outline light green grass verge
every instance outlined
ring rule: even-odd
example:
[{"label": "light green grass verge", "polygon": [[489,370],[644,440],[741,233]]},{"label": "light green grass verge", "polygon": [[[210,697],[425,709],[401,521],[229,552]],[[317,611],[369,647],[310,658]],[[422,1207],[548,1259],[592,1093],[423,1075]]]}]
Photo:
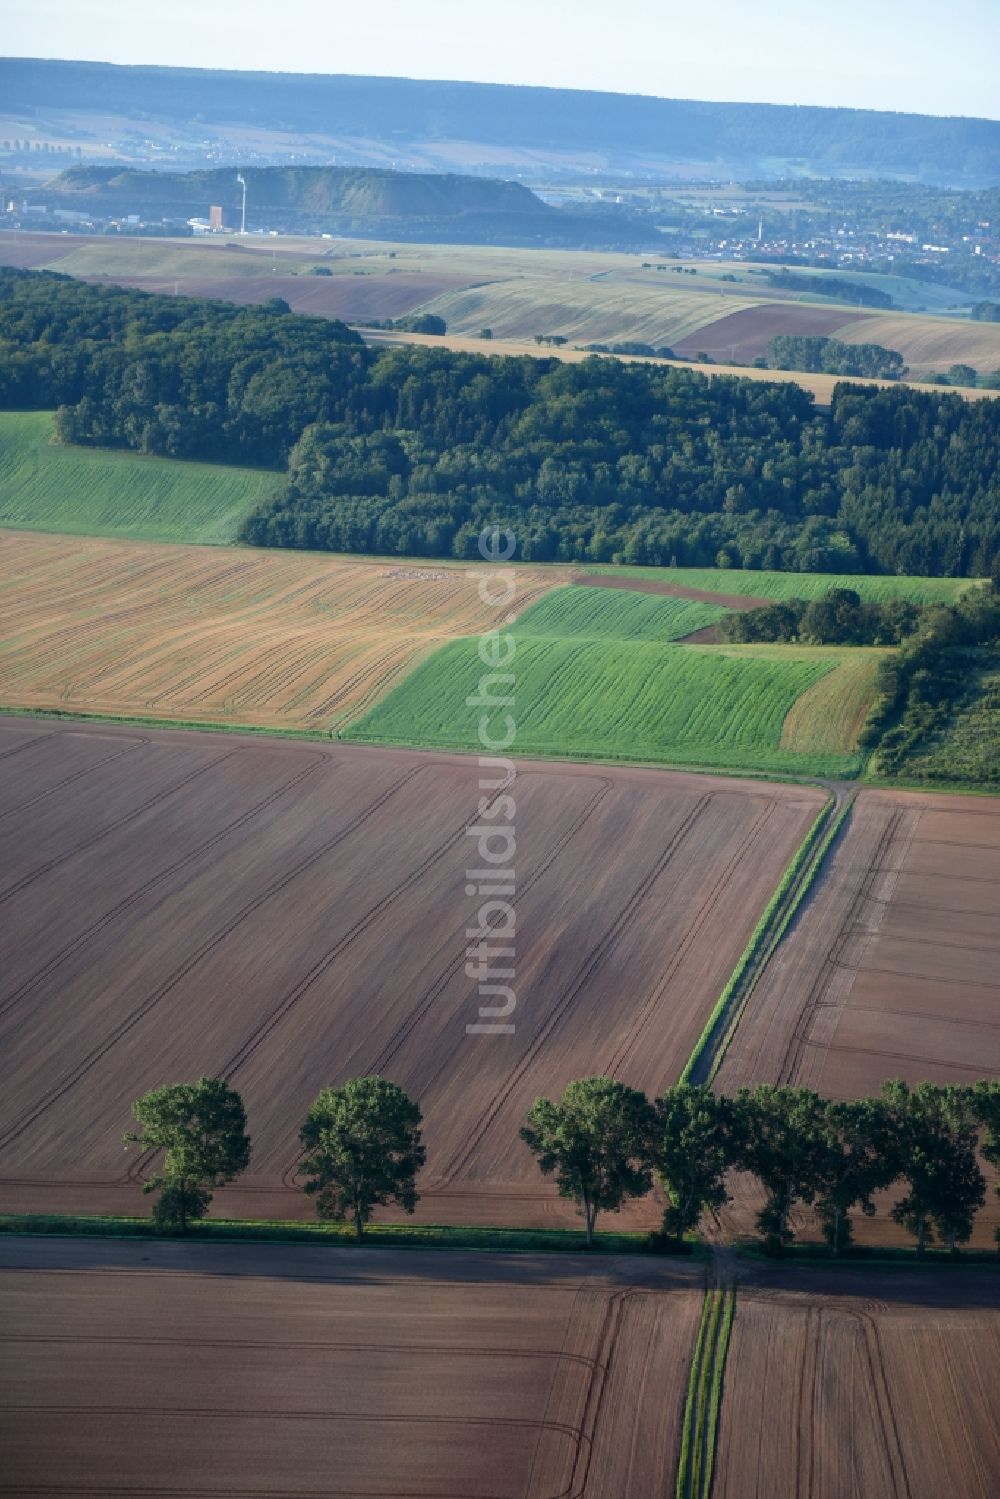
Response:
[{"label": "light green grass verge", "polygon": [[[515,741],[504,750],[540,758],[613,761],[837,777],[857,774],[860,756],[832,750],[826,753],[781,750],[780,741],[785,718],[798,697],[837,664],[835,658],[740,658],[642,639],[602,639],[535,637],[527,617],[515,628],[516,652],[504,670],[514,673],[514,684],[494,683],[494,698],[513,692],[513,703],[492,709],[488,732],[502,737],[508,710],[516,723]],[[474,704],[486,672],[474,637],[450,642],[420,664],[369,713],[342,732],[345,739],[368,743],[480,752],[479,725],[484,710]]]},{"label": "light green grass verge", "polygon": [[917,603],[952,602],[963,590],[976,585],[979,580],[911,576],[781,572],[738,569],[682,568],[637,566],[589,565],[584,568],[584,573],[605,574],[671,583],[705,591],[778,600],[792,598],[815,599],[834,587],[851,588],[864,600],[879,601],[903,597]]},{"label": "light green grass verge", "polygon": [[0,412],[0,526],[67,534],[118,537],[136,540],[222,544],[235,540],[242,518],[279,485],[281,476],[270,471],[146,456],[130,452],[53,444],[53,418],[50,412]]},{"label": "light green grass verge", "polygon": [[681,1446],[676,1485],[676,1499],[709,1499],[712,1484],[718,1424],[725,1368],[735,1308],[736,1292],[732,1289],[710,1289],[706,1293],[689,1379],[681,1436]]},{"label": "light green grass verge", "polygon": [[[0,1233],[37,1235],[185,1240],[221,1242],[257,1242],[318,1244],[336,1247],[357,1247],[353,1225],[319,1221],[203,1219],[191,1225],[186,1235],[170,1235],[157,1228],[149,1218],[46,1214],[1,1214]],[[636,1232],[596,1232],[593,1250],[587,1251],[584,1230],[562,1229],[539,1230],[403,1224],[367,1226],[361,1247],[471,1249],[496,1252],[592,1252],[615,1254],[662,1254],[670,1252],[649,1234]],[[689,1256],[693,1251],[690,1245],[680,1252]]]},{"label": "light green grass verge", "polygon": [[711,1082],[718,1071],[749,998],[750,990],[741,991],[752,967],[762,968],[769,960],[819,871],[852,805],[849,801],[841,810],[817,847],[833,806],[832,799],[821,810],[789,864],[756,925],[680,1076],[680,1083]]}]

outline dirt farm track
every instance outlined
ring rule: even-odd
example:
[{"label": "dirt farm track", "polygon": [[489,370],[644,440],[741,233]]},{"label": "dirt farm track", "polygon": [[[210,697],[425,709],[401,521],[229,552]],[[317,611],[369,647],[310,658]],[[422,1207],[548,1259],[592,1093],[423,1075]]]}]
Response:
[{"label": "dirt farm track", "polygon": [[[121,1149],[133,1099],[154,1085],[209,1074],[229,1077],[246,1100],[255,1153],[248,1176],[216,1196],[219,1211],[239,1216],[311,1216],[311,1204],[294,1185],[298,1128],[319,1089],[370,1071],[390,1076],[422,1103],[428,1154],[420,1213],[426,1221],[533,1225],[578,1220],[541,1178],[517,1131],[532,1100],[580,1075],[609,1072],[653,1093],[677,1078],[762,909],[823,800],[820,790],[634,769],[521,763],[516,777],[517,1007],[514,1035],[467,1035],[479,1017],[476,979],[465,976],[467,935],[481,901],[466,894],[466,870],[476,865],[478,769],[474,759],[413,752],[0,718],[0,826],[4,870],[0,906],[0,1194],[7,1210],[144,1211],[140,1163]],[[658,1208],[648,1199],[636,1221],[655,1223]]]}]

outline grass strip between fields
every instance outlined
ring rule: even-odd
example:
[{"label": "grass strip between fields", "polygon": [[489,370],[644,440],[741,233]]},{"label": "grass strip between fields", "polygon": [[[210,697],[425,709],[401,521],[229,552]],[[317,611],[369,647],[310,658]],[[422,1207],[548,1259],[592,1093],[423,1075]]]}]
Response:
[{"label": "grass strip between fields", "polygon": [[[593,1250],[588,1251],[583,1229],[514,1229],[436,1225],[383,1224],[367,1226],[363,1241],[358,1246],[352,1224],[322,1221],[284,1220],[204,1219],[198,1221],[183,1235],[166,1233],[149,1218],[107,1215],[17,1214],[0,1214],[0,1234],[9,1234],[208,1241],[316,1244],[331,1247],[452,1249],[510,1253],[536,1253],[663,1254],[668,1252],[652,1234],[635,1231],[596,1232]],[[688,1256],[698,1252],[693,1242],[670,1252]]]},{"label": "grass strip between fields", "polygon": [[719,1414],[726,1361],[735,1309],[736,1292],[730,1288],[707,1288],[690,1372],[682,1428],[676,1487],[676,1499],[707,1499],[711,1492]]},{"label": "grass strip between fields", "polygon": [[832,796],[821,810],[790,862],[755,927],[728,981],[710,1015],[680,1076],[680,1083],[711,1082],[718,1071],[757,978],[766,966],[806,893],[810,888],[852,805],[853,797],[844,804],[817,850],[817,845],[835,804]]}]

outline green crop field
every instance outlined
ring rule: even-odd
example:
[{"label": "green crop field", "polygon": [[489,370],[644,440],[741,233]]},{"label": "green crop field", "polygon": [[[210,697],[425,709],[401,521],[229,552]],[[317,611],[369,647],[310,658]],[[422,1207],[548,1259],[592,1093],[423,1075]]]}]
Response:
[{"label": "green crop field", "polygon": [[903,598],[919,603],[950,602],[976,582],[966,578],[944,578],[911,576],[775,572],[737,569],[594,565],[583,569],[588,574],[608,574],[669,583],[706,591],[778,600],[792,598],[814,599],[834,587],[854,589],[862,599],[873,601]]},{"label": "green crop field", "polygon": [[[859,756],[834,742],[825,745],[814,737],[807,752],[781,747],[784,722],[799,697],[839,664],[837,653],[729,654],[667,643],[667,630],[679,635],[700,627],[687,602],[623,593],[595,600],[599,590],[570,587],[541,600],[514,627],[516,649],[511,664],[501,669],[514,673],[512,714],[517,728],[513,749],[522,754],[831,775],[850,775],[859,769]],[[487,669],[481,662],[475,637],[451,642],[416,668],[391,694],[344,733],[347,738],[368,742],[472,750],[481,749],[478,732],[481,709],[468,705]],[[505,707],[494,717],[492,735],[502,735]],[[494,691],[502,696],[509,689],[500,683]]]},{"label": "green crop field", "polygon": [[518,633],[534,637],[663,641],[673,641],[717,622],[728,610],[719,605],[601,587],[569,586],[547,594],[518,620]]},{"label": "green crop field", "polygon": [[53,417],[49,412],[0,412],[0,526],[73,534],[221,544],[234,540],[242,517],[274,489],[279,477],[271,472],[167,459],[111,450],[64,446],[52,443]]}]

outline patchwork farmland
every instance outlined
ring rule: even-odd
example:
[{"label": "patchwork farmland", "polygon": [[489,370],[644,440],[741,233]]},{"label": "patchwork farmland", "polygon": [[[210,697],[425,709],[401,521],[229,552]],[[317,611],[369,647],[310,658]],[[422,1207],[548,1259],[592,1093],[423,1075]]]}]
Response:
[{"label": "patchwork farmland", "polygon": [[[0,726],[0,817],[6,848],[0,993],[0,1179],[8,1210],[142,1211],[141,1163],[121,1152],[132,1099],[156,1084],[205,1073],[229,1077],[246,1099],[255,1152],[249,1175],[216,1197],[218,1211],[235,1216],[312,1216],[312,1205],[294,1185],[298,1127],[320,1088],[371,1071],[390,1076],[423,1104],[428,1155],[420,1213],[423,1221],[541,1226],[576,1223],[574,1209],[542,1178],[517,1132],[531,1101],[581,1075],[605,1071],[652,1092],[677,1078],[771,891],[824,801],[820,790],[635,770],[524,764],[518,769],[518,1015],[515,1035],[469,1037],[464,1024],[477,1019],[477,984],[465,974],[466,929],[478,904],[464,893],[479,792],[476,762],[404,751],[7,720]],[[656,1223],[659,1209],[647,1199],[633,1215],[645,1227]]]},{"label": "patchwork farmland", "polygon": [[101,1496],[148,1494],[153,1473],[158,1494],[348,1495],[555,1499],[559,1495],[661,1499],[673,1486],[690,1353],[702,1301],[697,1268],[645,1259],[584,1258],[366,1251],[345,1256],[308,1248],[11,1240],[0,1242],[0,1356],[17,1387],[1,1417],[5,1494],[79,1492],[79,1475]]},{"label": "patchwork farmland", "polygon": [[[498,624],[498,611],[483,604],[474,584],[456,567],[410,567],[289,552],[171,547],[0,532],[0,704],[120,716],[327,731],[368,708],[421,658],[448,639]],[[558,573],[519,569],[521,608],[561,580]]]}]

